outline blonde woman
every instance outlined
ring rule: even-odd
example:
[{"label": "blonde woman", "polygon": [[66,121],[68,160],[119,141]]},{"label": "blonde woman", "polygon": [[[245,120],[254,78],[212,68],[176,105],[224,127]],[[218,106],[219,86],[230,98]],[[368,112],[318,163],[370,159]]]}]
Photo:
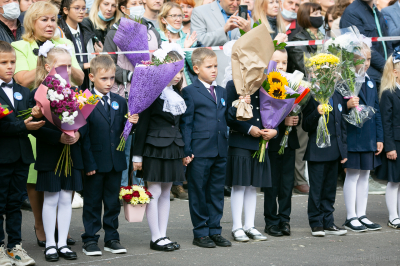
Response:
[{"label": "blonde woman", "polygon": [[286,28],[282,17],[280,9],[279,0],[255,0],[253,14],[253,18],[257,23],[260,21],[266,25],[271,35],[271,38],[278,41],[279,43],[288,41],[288,37],[286,34]]},{"label": "blonde woman", "polygon": [[82,25],[87,27],[96,34],[94,38],[98,38],[95,44],[95,48],[96,52],[101,52],[103,49],[103,45],[105,41],[105,38],[112,25],[120,20],[122,13],[117,9],[118,5],[117,0],[95,0],[90,10],[89,16],[82,21]]},{"label": "blonde woman", "polygon": [[400,132],[398,129],[400,125],[400,47],[396,47],[393,55],[389,57],[384,68],[380,90],[380,104],[383,128],[384,130],[384,141],[385,145],[382,157],[382,165],[378,170],[378,178],[388,181],[386,192],[386,202],[389,214],[388,226],[396,229],[400,229],[400,220],[399,216],[400,212],[400,161],[397,157],[400,152]]},{"label": "blonde woman", "polygon": [[[24,21],[25,34],[22,36],[23,40],[11,43],[16,53],[16,66],[14,78],[17,83],[31,90],[35,88],[34,83],[36,75],[37,59],[37,52],[39,47],[48,40],[57,45],[62,44],[66,44],[74,49],[73,44],[67,39],[55,37],[57,22],[58,9],[53,4],[46,2],[40,1],[31,5],[26,13]],[[43,227],[42,215],[43,199],[43,192],[36,191],[37,173],[34,168],[34,164],[31,164],[27,184],[27,191],[35,219],[35,223],[34,227],[36,231],[38,245],[44,248],[46,239]],[[82,84],[84,77],[84,73],[80,68],[75,56],[72,59],[71,76],[74,83],[78,85]],[[32,145],[34,154],[36,157],[36,139],[30,135],[29,135]]]}]

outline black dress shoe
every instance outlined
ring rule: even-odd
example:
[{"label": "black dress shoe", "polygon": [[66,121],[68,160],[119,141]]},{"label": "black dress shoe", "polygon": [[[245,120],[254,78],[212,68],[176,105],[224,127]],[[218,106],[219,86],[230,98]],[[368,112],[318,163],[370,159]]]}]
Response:
[{"label": "black dress shoe", "polygon": [[[64,246],[57,249],[59,257],[61,257],[67,260],[73,260],[77,259],[77,255],[76,252],[70,250],[70,249],[70,247],[66,246]],[[64,252],[66,253],[61,252],[62,249],[67,249],[70,251]]]},{"label": "black dress shoe", "polygon": [[57,250],[56,246],[51,246],[47,248],[46,248],[44,252],[46,261],[50,262],[54,262],[59,260],[59,256],[57,252],[56,253],[50,254],[46,254],[47,251],[51,249],[55,249],[57,251]]},{"label": "black dress shoe", "polygon": [[165,237],[162,239],[166,239],[171,241],[175,249],[176,250],[180,249],[180,244],[179,244],[176,242],[172,242],[169,237]]},{"label": "black dress shoe", "polygon": [[289,222],[280,222],[279,227],[279,228],[283,235],[290,236],[291,234],[290,230],[290,226]]},{"label": "black dress shoe", "polygon": [[21,209],[25,210],[32,211],[31,205],[28,197],[27,199],[26,199],[22,202]]},{"label": "black dress shoe", "polygon": [[369,224],[362,222],[363,219],[369,219],[365,216],[365,215],[358,218],[361,224],[362,224],[366,227],[367,227],[368,230],[373,231],[382,229],[382,226],[378,224],[375,223]]},{"label": "black dress shoe", "polygon": [[266,233],[272,236],[278,237],[283,236],[283,234],[280,229],[278,225],[267,225],[265,228],[265,233]]},{"label": "black dress shoe", "polygon": [[152,240],[150,243],[150,247],[152,250],[161,251],[174,251],[175,249],[173,243],[169,243],[164,245],[158,245],[158,241],[159,242],[165,239],[164,238],[160,238],[153,242]]},{"label": "black dress shoe", "polygon": [[77,241],[72,238],[67,238],[67,244],[68,246],[73,245],[75,245],[76,242]]},{"label": "black dress shoe", "polygon": [[212,240],[211,240],[209,236],[204,236],[206,237],[194,238],[193,243],[193,245],[196,245],[200,247],[207,248],[215,248],[216,246],[215,242]]},{"label": "black dress shoe", "polygon": [[231,195],[231,187],[227,186],[224,186],[224,196],[226,196],[230,197]]},{"label": "black dress shoe", "polygon": [[36,230],[35,226],[34,228],[35,234],[37,241],[38,246],[41,247],[45,247],[46,245],[46,241],[40,241],[37,237]]},{"label": "black dress shoe", "polygon": [[224,247],[228,247],[232,246],[231,242],[223,237],[219,234],[215,234],[215,235],[210,236],[211,240],[218,246]]}]

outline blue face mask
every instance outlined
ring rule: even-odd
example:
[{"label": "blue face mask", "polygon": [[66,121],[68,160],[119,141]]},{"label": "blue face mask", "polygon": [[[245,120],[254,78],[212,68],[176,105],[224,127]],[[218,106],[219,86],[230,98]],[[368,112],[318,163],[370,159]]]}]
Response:
[{"label": "blue face mask", "polygon": [[180,32],[183,28],[183,24],[182,24],[180,29],[177,29],[173,27],[167,22],[168,25],[166,27],[167,30],[175,34]]},{"label": "blue face mask", "polygon": [[113,20],[114,18],[114,16],[108,19],[105,18],[102,13],[100,9],[98,12],[99,19],[100,18],[102,20],[107,22]]}]

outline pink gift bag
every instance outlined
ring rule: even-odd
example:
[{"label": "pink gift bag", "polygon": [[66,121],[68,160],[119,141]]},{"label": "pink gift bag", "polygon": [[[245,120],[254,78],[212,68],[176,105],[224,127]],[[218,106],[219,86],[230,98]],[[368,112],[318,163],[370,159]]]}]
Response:
[{"label": "pink gift bag", "polygon": [[129,204],[124,201],[124,209],[125,217],[128,222],[142,222],[146,208],[147,204],[139,204],[137,205]]}]

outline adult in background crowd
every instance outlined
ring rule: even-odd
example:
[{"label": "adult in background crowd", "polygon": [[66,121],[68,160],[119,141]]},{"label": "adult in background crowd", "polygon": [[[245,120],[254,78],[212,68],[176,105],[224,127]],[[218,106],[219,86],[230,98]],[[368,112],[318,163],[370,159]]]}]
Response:
[{"label": "adult in background crowd", "polygon": [[[388,28],[384,17],[374,4],[373,0],[363,1],[365,0],[356,0],[346,8],[340,20],[340,28],[346,28],[352,26],[356,26],[361,34],[365,35],[367,37],[380,37],[389,36]],[[377,83],[378,91],[379,89],[383,70],[387,59],[393,51],[391,42],[372,42],[372,52],[371,65],[367,72],[367,74]]]},{"label": "adult in background crowd", "polygon": [[95,0],[90,11],[89,17],[86,18],[82,21],[82,25],[88,28],[95,33],[95,38],[96,36],[98,41],[97,45],[103,50],[103,45],[105,41],[105,38],[108,32],[114,23],[118,21],[121,17],[121,13],[117,8],[117,0]]},{"label": "adult in background crowd", "polygon": [[379,11],[383,11],[381,10],[387,7],[390,6],[392,1],[390,0],[377,0],[373,3],[375,3],[377,8],[378,8]]},{"label": "adult in background crowd", "polygon": [[9,43],[20,40],[23,33],[24,29],[21,23],[18,19],[20,15],[20,10],[19,5],[17,0],[0,0],[0,40],[5,41]]},{"label": "adult in background crowd", "polygon": [[331,30],[337,30],[340,28],[339,25],[341,18],[342,15],[344,11],[353,1],[354,0],[337,0],[337,1],[333,9],[332,19],[334,20],[332,24]]},{"label": "adult in background crowd", "polygon": [[271,0],[273,1],[265,0],[255,0],[255,7],[253,17],[257,24],[260,21],[266,25],[270,33],[272,39],[276,40],[280,43],[285,42],[289,39],[285,33],[287,31],[280,13],[279,0]]},{"label": "adult in background crowd", "polygon": [[333,23],[334,20],[333,19],[334,6],[330,6],[325,14],[324,19],[324,26],[325,32],[327,32],[331,30]]},{"label": "adult in background crowd", "polygon": [[311,0],[310,2],[319,4],[321,7],[321,13],[324,17],[326,13],[328,9],[328,8],[335,5],[335,0]]},{"label": "adult in background crowd", "polygon": [[[397,1],[392,5],[383,9],[381,11],[386,20],[388,28],[388,32],[390,36],[400,36],[400,0],[398,1]],[[393,47],[396,47],[400,45],[400,41],[393,41],[392,43]]]},{"label": "adult in background crowd", "polygon": [[220,1],[215,1],[210,4],[197,7],[193,10],[191,24],[191,32],[197,31],[197,38],[205,47],[214,46],[223,46],[226,42],[240,38],[240,33],[239,28],[247,32],[251,30],[251,18],[248,16],[247,20],[237,16],[238,8],[240,1],[236,0],[218,0]]},{"label": "adult in background crowd", "polygon": [[286,35],[288,36],[288,41],[292,40],[293,36],[298,33],[301,29],[297,22],[297,13],[300,6],[300,0],[281,0],[280,2],[281,14],[286,31]]},{"label": "adult in background crowd", "polygon": [[[36,75],[37,59],[37,54],[34,53],[34,49],[38,49],[45,41],[49,40],[56,45],[63,44],[68,44],[72,49],[73,45],[69,40],[62,38],[54,38],[57,26],[57,21],[58,9],[51,3],[41,1],[33,4],[26,13],[24,21],[25,34],[22,36],[23,40],[11,43],[16,52],[16,67],[14,79],[17,83],[32,90],[34,87],[34,83]],[[44,248],[45,244],[45,236],[42,219],[43,196],[43,192],[36,191],[37,173],[34,168],[34,164],[31,164],[27,184],[28,195],[30,200],[35,221],[34,227],[36,232],[38,245]],[[81,85],[84,78],[84,74],[79,65],[75,57],[72,57],[71,77],[74,84]],[[36,139],[29,134],[35,156],[36,154]]]},{"label": "adult in background crowd", "polygon": [[163,5],[164,1],[165,0],[143,0],[143,2],[145,6],[145,12],[143,16],[147,21],[151,22],[156,29],[159,29],[158,19],[157,18],[160,11]]},{"label": "adult in background crowd", "polygon": [[32,5],[34,1],[32,0],[19,0],[19,4],[21,13],[27,11],[30,6]]},{"label": "adult in background crowd", "polygon": [[186,34],[190,34],[191,28],[190,30],[191,24],[191,18],[194,7],[195,9],[196,3],[194,0],[177,0],[176,3],[179,4],[182,9],[184,14],[183,21],[183,27],[182,31]]},{"label": "adult in background crowd", "polygon": [[254,0],[241,0],[240,6],[241,5],[247,5],[248,9],[249,16],[252,17],[252,13],[254,9]]}]

